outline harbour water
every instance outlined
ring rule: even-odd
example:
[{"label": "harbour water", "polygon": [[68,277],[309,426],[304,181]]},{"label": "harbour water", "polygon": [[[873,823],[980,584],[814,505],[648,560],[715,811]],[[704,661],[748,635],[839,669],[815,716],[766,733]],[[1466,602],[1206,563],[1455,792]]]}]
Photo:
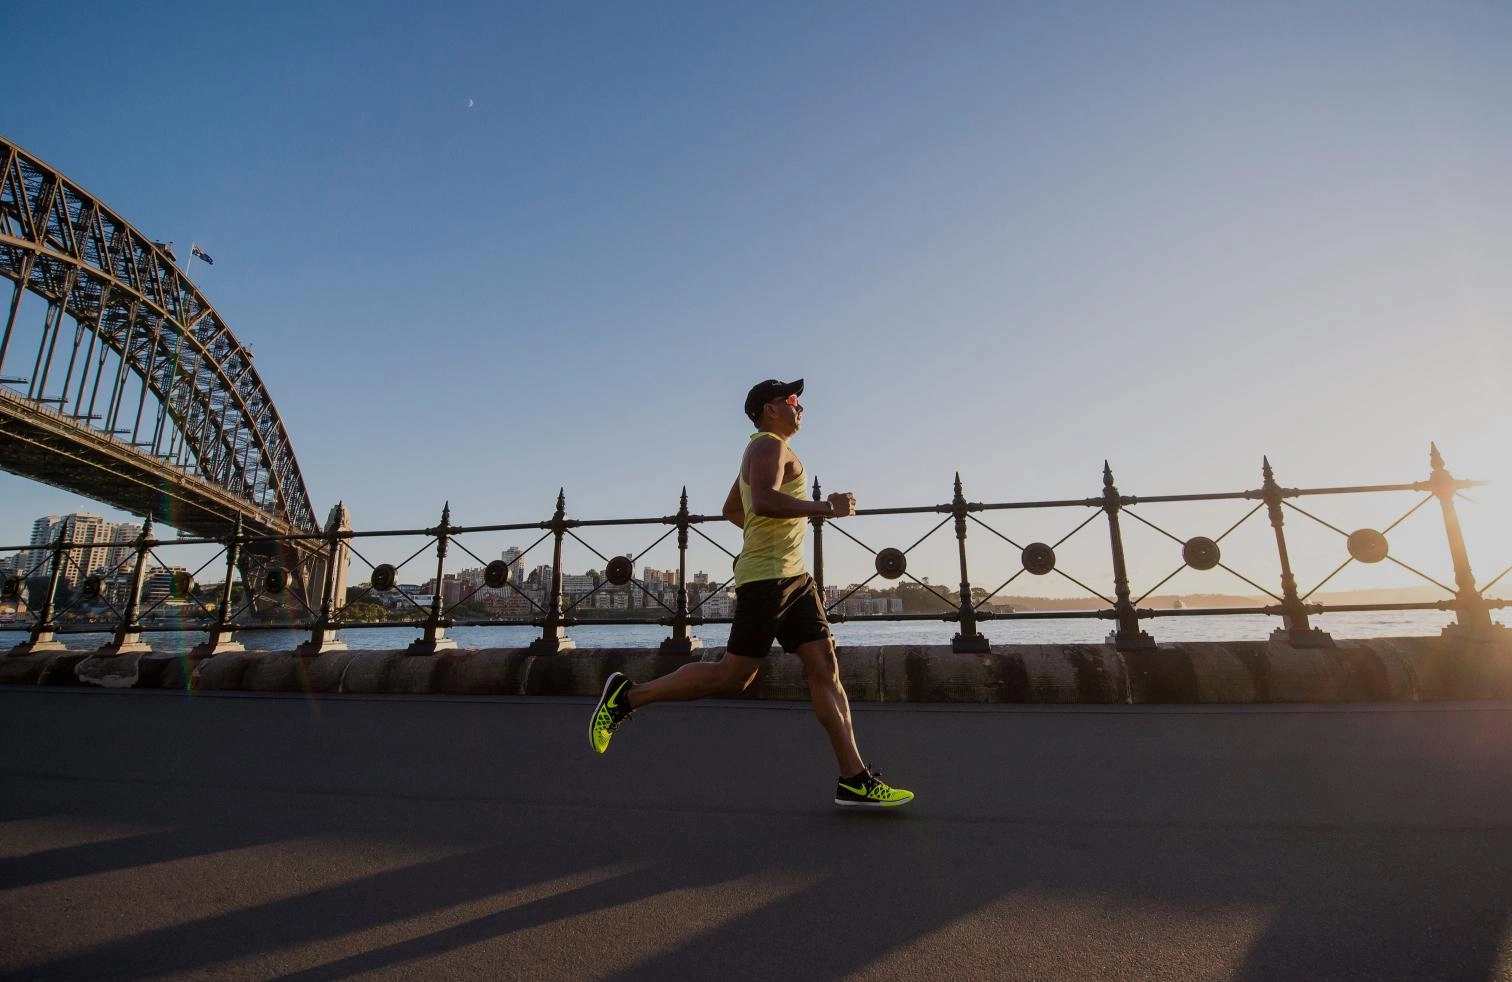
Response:
[{"label": "harbour water", "polygon": [[[1455,619],[1452,613],[1439,611],[1374,611],[1337,613],[1312,617],[1311,624],[1340,640],[1382,637],[1436,636]],[[1164,617],[1141,621],[1141,627],[1159,642],[1263,640],[1281,623],[1279,618],[1262,615]],[[993,644],[1085,644],[1102,642],[1113,628],[1112,622],[1098,619],[984,621],[979,629]],[[958,627],[950,621],[839,623],[833,627],[840,646],[949,644]],[[580,624],[566,631],[580,648],[656,647],[671,632],[667,626]],[[540,632],[529,627],[457,627],[446,632],[464,649],[525,647]],[[421,635],[419,627],[346,628],[337,635],[351,648],[374,650],[404,649]],[[235,639],[252,651],[288,651],[309,638],[306,632],[279,629],[238,632]],[[201,632],[148,631],[145,638],[156,651],[180,654],[205,639]],[[109,641],[109,633],[59,634],[59,639],[71,650],[90,651]],[[706,624],[692,630],[707,647],[723,646],[728,638],[729,624]],[[0,653],[25,640],[21,630],[0,630]],[[1495,621],[1512,626],[1512,613],[1505,609],[1492,614]]]}]

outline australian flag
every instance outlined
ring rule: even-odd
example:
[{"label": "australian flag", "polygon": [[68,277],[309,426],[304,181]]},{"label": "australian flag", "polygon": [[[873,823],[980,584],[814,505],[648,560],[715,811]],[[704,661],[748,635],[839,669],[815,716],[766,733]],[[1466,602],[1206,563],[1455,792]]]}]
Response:
[{"label": "australian flag", "polygon": [[199,259],[209,265],[214,265],[214,260],[196,244],[192,244],[191,248],[191,252],[194,257]]}]

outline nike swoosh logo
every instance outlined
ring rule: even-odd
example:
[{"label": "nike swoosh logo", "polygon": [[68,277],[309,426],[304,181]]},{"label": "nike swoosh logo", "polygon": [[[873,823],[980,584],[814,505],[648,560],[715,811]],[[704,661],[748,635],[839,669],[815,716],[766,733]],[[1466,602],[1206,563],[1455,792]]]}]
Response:
[{"label": "nike swoosh logo", "polygon": [[842,782],[838,782],[840,788],[864,797],[866,794],[865,788],[859,788],[846,785]]},{"label": "nike swoosh logo", "polygon": [[617,708],[617,696],[622,693],[625,687],[623,682],[614,692],[606,704],[607,708]]}]

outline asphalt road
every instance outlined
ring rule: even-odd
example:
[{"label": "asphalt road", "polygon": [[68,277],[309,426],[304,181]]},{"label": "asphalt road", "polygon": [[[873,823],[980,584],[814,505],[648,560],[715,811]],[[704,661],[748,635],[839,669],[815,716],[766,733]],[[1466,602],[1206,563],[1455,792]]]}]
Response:
[{"label": "asphalt road", "polygon": [[834,773],[821,732],[804,704],[725,702],[657,706],[637,715],[602,758],[587,749],[585,700],[281,697],[0,688],[0,974],[7,978],[486,979],[1012,979],[1475,980],[1512,978],[1507,918],[1512,899],[1512,705],[1251,708],[856,707],[863,753],[919,799],[902,811],[854,815],[831,806]]}]

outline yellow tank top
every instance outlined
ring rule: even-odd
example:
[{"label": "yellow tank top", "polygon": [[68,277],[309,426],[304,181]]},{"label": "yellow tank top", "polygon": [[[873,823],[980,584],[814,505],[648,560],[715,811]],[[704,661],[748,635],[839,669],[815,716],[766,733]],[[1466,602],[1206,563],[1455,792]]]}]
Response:
[{"label": "yellow tank top", "polygon": [[[759,516],[753,513],[750,487],[741,469],[739,487],[744,516],[743,549],[735,562],[735,586],[755,581],[792,577],[806,572],[802,551],[807,520],[803,518],[775,518]],[[805,474],[801,467],[793,479],[782,484],[780,492],[805,501]],[[752,435],[751,441],[765,436],[784,442],[777,434],[761,431]]]}]

